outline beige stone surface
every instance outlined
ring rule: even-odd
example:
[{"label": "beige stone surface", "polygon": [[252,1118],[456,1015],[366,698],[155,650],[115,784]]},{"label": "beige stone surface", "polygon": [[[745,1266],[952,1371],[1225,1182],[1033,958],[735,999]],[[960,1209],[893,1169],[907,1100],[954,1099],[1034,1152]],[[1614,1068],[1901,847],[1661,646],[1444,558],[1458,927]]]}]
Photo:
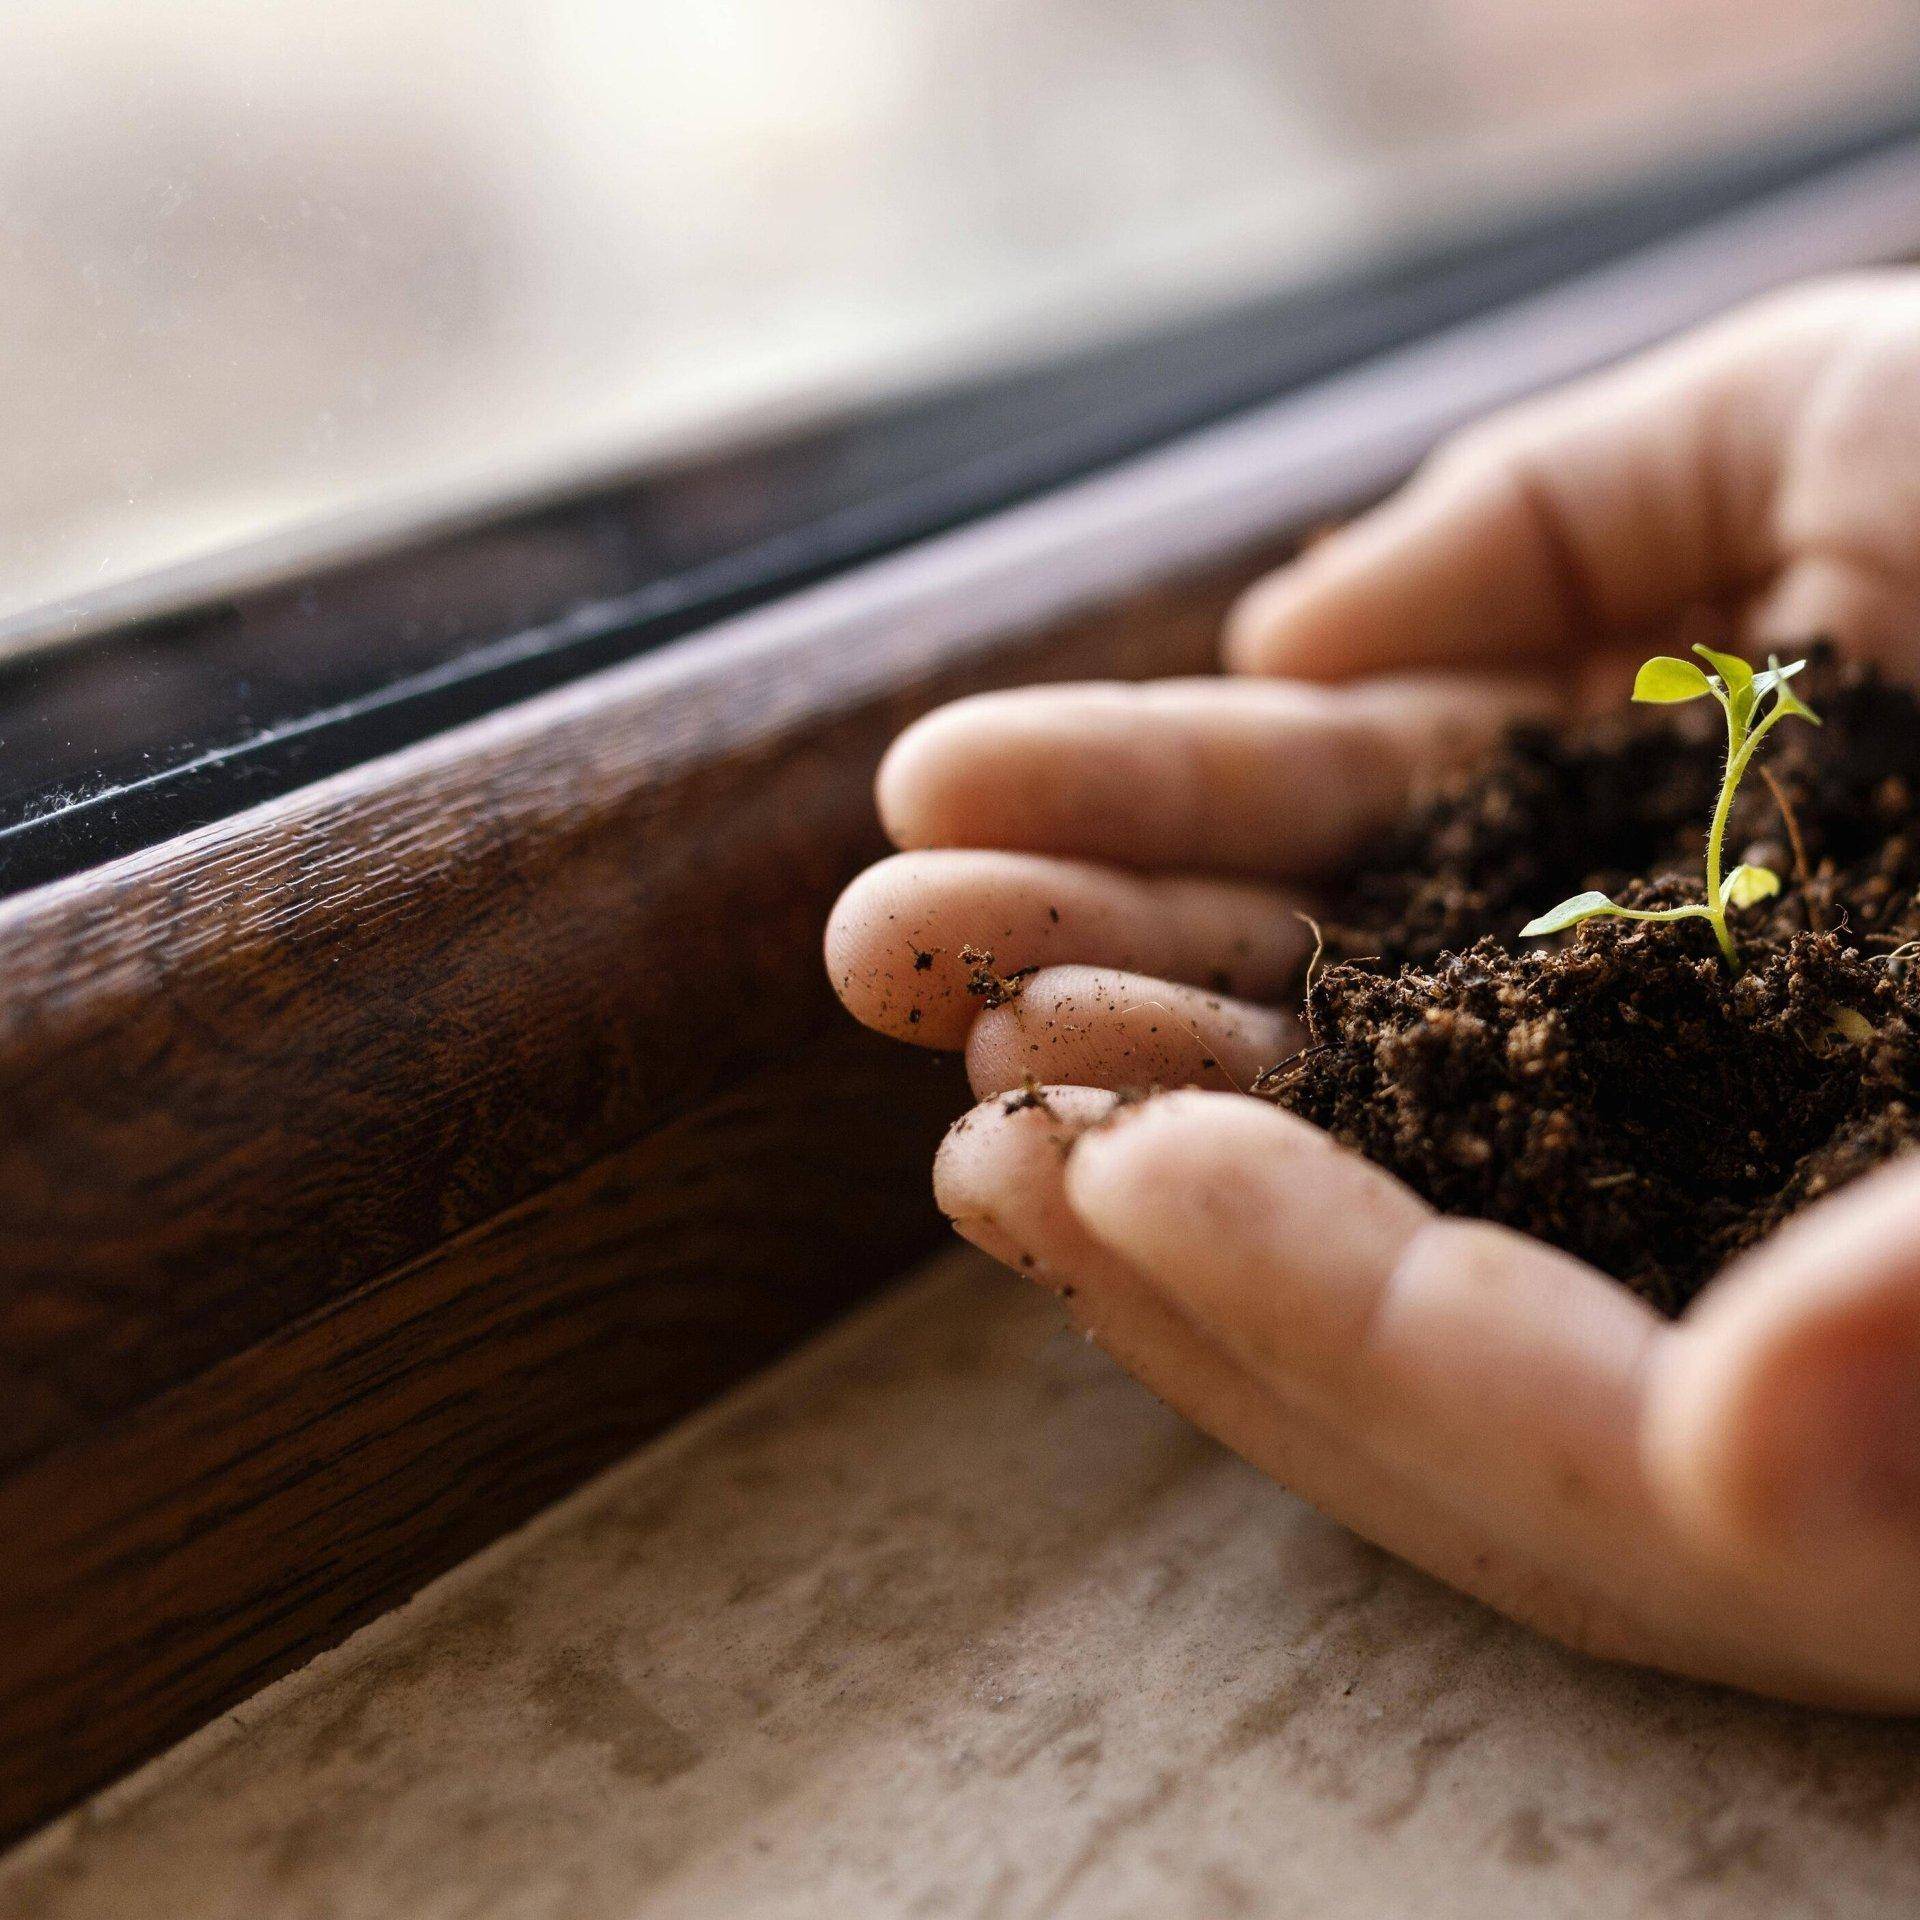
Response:
[{"label": "beige stone surface", "polygon": [[1051,1302],[959,1257],[929,1274],[1,1863],[0,1915],[37,1920],[676,1916],[1343,1916],[1910,1915],[1920,1910],[1920,1736],[1912,1727],[1783,1709],[1566,1656],[1374,1553],[1203,1441],[1062,1328]]}]

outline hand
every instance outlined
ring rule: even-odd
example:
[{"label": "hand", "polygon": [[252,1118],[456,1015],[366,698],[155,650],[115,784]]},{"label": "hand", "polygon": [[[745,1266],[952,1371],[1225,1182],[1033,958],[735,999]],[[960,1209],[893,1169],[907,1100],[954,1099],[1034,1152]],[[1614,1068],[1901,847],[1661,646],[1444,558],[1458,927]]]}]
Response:
[{"label": "hand", "polygon": [[[1397,812],[1429,763],[1481,746],[1514,715],[1548,709],[1573,660],[1601,684],[1677,623],[1763,648],[1823,631],[1909,667],[1920,644],[1920,276],[1888,275],[1827,284],[1753,309],[1673,348],[1488,424],[1441,452],[1400,496],[1252,590],[1230,626],[1229,661],[1258,680],[1055,688],[989,695],[934,713],[897,742],[878,779],[882,816],[901,853],[855,881],[828,926],[828,966],[849,1009],[882,1032],[964,1053],[981,1105],[954,1127],[935,1170],[940,1201],[969,1240],[1058,1290],[1093,1337],[1195,1422],[1344,1523],[1513,1616],[1586,1650],[1804,1700],[1920,1709],[1920,1157],[1895,1163],[1809,1210],[1733,1266],[1673,1325],[1583,1263],[1492,1225],[1441,1217],[1392,1177],[1239,1088],[1296,1044],[1295,1021],[1270,1003],[1296,981],[1308,942],[1298,891],[1348,863]],[[968,992],[1032,966],[1016,998]],[[1186,1087],[1123,1106],[1108,1088]],[[1005,1094],[1046,1082],[1042,1103]]]}]

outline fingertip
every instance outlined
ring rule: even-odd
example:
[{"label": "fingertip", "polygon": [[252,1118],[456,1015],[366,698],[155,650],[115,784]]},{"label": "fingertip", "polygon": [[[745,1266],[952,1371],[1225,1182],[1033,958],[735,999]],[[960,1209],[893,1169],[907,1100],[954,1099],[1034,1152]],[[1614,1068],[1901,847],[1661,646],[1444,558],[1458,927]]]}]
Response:
[{"label": "fingertip", "polygon": [[1227,613],[1223,626],[1221,648],[1223,664],[1230,673],[1263,677],[1268,671],[1268,635],[1275,627],[1291,591],[1289,576],[1297,561],[1261,577],[1239,594]]},{"label": "fingertip", "polygon": [[1368,633],[1354,625],[1340,589],[1344,574],[1337,551],[1351,536],[1337,532],[1245,590],[1227,614],[1221,649],[1228,670],[1241,675],[1338,682],[1393,665],[1392,657],[1378,654]]},{"label": "fingertip", "polygon": [[1022,771],[1027,759],[1023,742],[1035,704],[1035,689],[1005,689],[968,696],[940,707],[911,723],[886,751],[875,776],[876,807],[886,835],[902,850],[995,845],[1022,846]]},{"label": "fingertip", "polygon": [[1098,1088],[1050,1085],[1016,1097],[1002,1095],[983,1100],[953,1123],[937,1149],[934,1165],[935,1199],[956,1226],[966,1218],[992,1209],[1031,1186],[1037,1147],[1050,1149],[1055,1180],[1073,1141],[1112,1112],[1117,1096]]},{"label": "fingertip", "polygon": [[972,1010],[951,957],[926,950],[927,966],[914,964],[914,926],[900,917],[904,906],[903,880],[908,871],[896,855],[865,870],[846,886],[829,914],[823,938],[824,959],[830,983],[848,1012],[865,1026],[899,1040],[937,1050],[957,1047],[963,1041]]},{"label": "fingertip", "polygon": [[977,1016],[966,1040],[965,1065],[970,1087],[977,1098],[984,1100],[1020,1088],[1028,1077],[1037,1078],[1047,1051],[1044,1038],[1038,1035],[1023,996],[1021,1002],[986,1010]]},{"label": "fingertip", "polygon": [[1229,996],[1111,968],[1064,965],[1045,968],[1021,982],[1016,995],[978,1014],[966,1041],[966,1061],[970,1083],[981,1098],[1020,1087],[1033,1080],[1132,1090],[1193,1085],[1224,1091],[1240,1090],[1299,1046],[1299,1024],[1286,1014]]},{"label": "fingertip", "polygon": [[1399,490],[1366,513],[1317,542],[1249,590],[1229,615],[1227,648],[1237,670],[1263,676],[1336,683],[1382,674],[1504,662],[1544,646],[1553,623],[1527,543],[1516,537],[1501,491],[1480,477],[1490,463],[1464,456],[1457,444],[1444,449]]},{"label": "fingertip", "polygon": [[914,721],[894,739],[884,754],[875,775],[875,804],[883,830],[896,848],[907,849],[938,845],[938,798],[953,751],[954,707],[948,705]]},{"label": "fingertip", "polygon": [[935,1156],[934,1198],[959,1235],[1010,1268],[1042,1281],[1064,1274],[1098,1275],[1105,1259],[1072,1216],[1062,1194],[1062,1173],[1074,1139],[1107,1117],[1115,1096],[1093,1088],[1050,1087],[983,1102],[954,1122]]}]

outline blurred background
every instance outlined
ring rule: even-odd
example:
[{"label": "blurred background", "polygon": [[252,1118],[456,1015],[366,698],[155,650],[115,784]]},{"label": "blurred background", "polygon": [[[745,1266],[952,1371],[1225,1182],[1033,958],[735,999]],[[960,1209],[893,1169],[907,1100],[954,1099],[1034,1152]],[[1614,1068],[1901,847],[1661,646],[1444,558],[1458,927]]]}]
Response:
[{"label": "blurred background", "polygon": [[636,464],[1331,274],[1419,238],[1465,231],[1663,164],[1876,113],[1915,85],[1920,0],[1184,0],[441,0],[8,0],[0,45],[0,619],[290,528],[534,488],[587,467]]}]

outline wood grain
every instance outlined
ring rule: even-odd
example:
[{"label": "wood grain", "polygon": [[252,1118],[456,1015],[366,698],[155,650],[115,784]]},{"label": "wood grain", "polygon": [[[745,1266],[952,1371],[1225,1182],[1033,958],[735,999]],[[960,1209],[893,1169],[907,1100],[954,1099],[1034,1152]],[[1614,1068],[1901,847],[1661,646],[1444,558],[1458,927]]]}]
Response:
[{"label": "wood grain", "polygon": [[1125,580],[1062,611],[1030,567],[960,603],[942,575],[913,598],[841,596],[623,670],[0,910],[0,961],[13,987],[0,1011],[0,1529],[28,1548],[0,1562],[0,1834],[45,1817],[348,1631],[900,1270],[939,1231],[926,1194],[929,1153],[965,1094],[955,1065],[863,1035],[831,1003],[818,944],[834,892],[880,846],[869,789],[879,752],[911,715],[962,690],[1027,678],[1200,670],[1249,558],[1149,589]]},{"label": "wood grain", "polygon": [[1001,624],[976,604],[965,635],[824,623],[791,643],[674,650],[0,909],[0,1110],[9,1116],[0,1151],[0,1465],[19,1464],[120,1414],[704,1100],[834,1016],[819,960],[819,931],[836,888],[880,847],[868,789],[878,753],[915,712],[966,688],[1023,678],[1201,669],[1211,652],[1226,585],[1159,595],[1041,627]]},{"label": "wood grain", "polygon": [[90,1441],[65,1448],[0,1484],[0,1619],[7,1678],[0,1746],[0,1831],[19,1830],[323,1647],[778,1352],[925,1246],[937,1231],[923,1166],[965,1091],[954,1062],[909,1057],[848,1025],[478,1229],[256,1344]]}]

